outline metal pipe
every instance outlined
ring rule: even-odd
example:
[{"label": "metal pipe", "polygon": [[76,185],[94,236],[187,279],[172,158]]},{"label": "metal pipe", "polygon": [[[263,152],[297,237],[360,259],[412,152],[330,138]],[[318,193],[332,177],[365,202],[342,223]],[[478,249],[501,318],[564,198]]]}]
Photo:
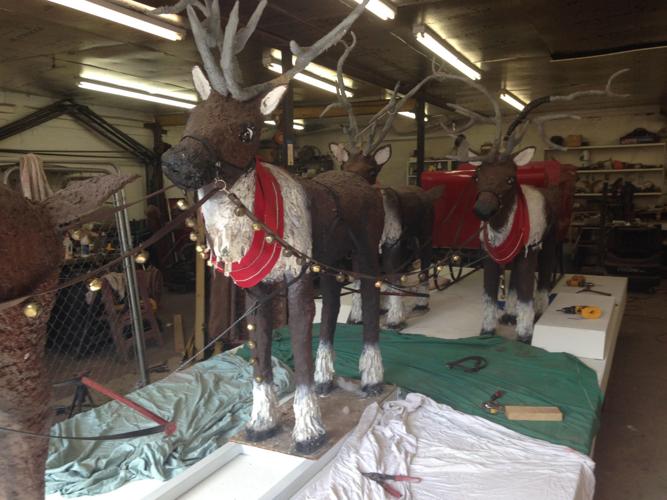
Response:
[{"label": "metal pipe", "polygon": [[[82,173],[111,173],[120,174],[120,170],[115,164],[107,162],[71,161],[65,162],[43,162],[44,170],[59,172],[70,172],[72,171]],[[15,172],[19,171],[21,169],[15,161],[7,165],[13,165],[4,171],[3,180],[4,184],[8,185],[9,177]],[[102,165],[99,167],[77,168],[70,168],[65,165],[69,164],[78,165],[76,164],[88,165]],[[0,167],[7,166],[0,163]]]},{"label": "metal pipe", "polygon": [[[138,291],[136,271],[133,258],[131,255],[122,260],[126,280],[130,313],[132,324],[136,360],[139,373],[141,388],[149,384],[149,374],[146,366],[143,321],[141,313]],[[125,253],[129,252],[133,247],[129,221],[127,214],[127,209],[115,213],[115,215],[121,247],[121,251]],[[113,195],[114,206],[124,205],[126,202],[124,189]]]}]

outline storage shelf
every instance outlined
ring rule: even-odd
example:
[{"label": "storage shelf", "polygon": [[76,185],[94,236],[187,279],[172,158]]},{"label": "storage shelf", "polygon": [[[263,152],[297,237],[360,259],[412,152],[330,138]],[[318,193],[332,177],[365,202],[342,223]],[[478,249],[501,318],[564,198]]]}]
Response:
[{"label": "storage shelf", "polygon": [[565,151],[553,148],[547,148],[543,151],[555,152],[559,152],[564,153],[570,151],[586,150],[605,149],[616,149],[635,148],[658,147],[665,147],[665,143],[644,143],[642,144],[626,144],[604,145],[594,145],[574,147],[568,147]]},{"label": "storage shelf", "polygon": [[632,173],[655,172],[663,172],[663,168],[637,168],[635,169],[577,169],[577,174],[586,174],[609,173]]},{"label": "storage shelf", "polygon": [[[577,197],[601,197],[604,195],[601,193],[575,193],[574,196]],[[634,196],[662,196],[663,192],[640,192],[638,193],[634,193]]]}]

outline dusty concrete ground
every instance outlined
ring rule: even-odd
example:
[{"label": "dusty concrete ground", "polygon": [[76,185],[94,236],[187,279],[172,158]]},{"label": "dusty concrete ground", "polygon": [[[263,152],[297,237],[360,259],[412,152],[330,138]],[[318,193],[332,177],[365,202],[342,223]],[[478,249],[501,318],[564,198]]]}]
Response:
[{"label": "dusty concrete ground", "polygon": [[630,294],[618,340],[609,384],[607,390],[594,456],[597,482],[595,500],[661,500],[667,498],[667,285],[664,280],[662,285],[655,294]]}]

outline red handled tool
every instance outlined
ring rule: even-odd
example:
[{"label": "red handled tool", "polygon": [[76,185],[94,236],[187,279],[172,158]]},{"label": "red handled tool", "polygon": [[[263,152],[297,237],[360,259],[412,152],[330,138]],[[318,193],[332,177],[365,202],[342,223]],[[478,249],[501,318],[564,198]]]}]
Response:
[{"label": "red handled tool", "polygon": [[395,498],[401,498],[402,494],[396,489],[385,482],[387,481],[397,481],[417,483],[422,482],[421,478],[403,475],[393,475],[374,472],[360,472],[363,476],[380,484],[385,491],[391,496]]}]

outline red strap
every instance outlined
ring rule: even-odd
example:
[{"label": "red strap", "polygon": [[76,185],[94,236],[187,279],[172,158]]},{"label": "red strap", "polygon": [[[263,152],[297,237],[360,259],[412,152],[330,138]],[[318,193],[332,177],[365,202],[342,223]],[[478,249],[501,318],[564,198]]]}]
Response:
[{"label": "red strap", "polygon": [[[280,244],[276,242],[270,243],[266,242],[265,238],[267,234],[264,230],[254,231],[253,239],[247,253],[237,262],[232,262],[230,274],[236,285],[243,288],[248,288],[256,285],[269,274],[280,256],[281,250]],[[253,211],[256,217],[260,220],[276,234],[282,238],[284,233],[284,223],[283,200],[279,184],[269,170],[257,158],[256,162],[255,175],[256,184]],[[222,263],[212,259],[216,269],[220,271],[224,270]]]},{"label": "red strap", "polygon": [[530,230],[530,223],[527,203],[520,185],[519,187],[516,201],[517,205],[509,234],[502,243],[494,247],[488,238],[488,223],[484,223],[483,232],[484,242],[486,250],[490,257],[498,264],[505,264],[510,262],[514,259],[521,249],[525,247],[527,243]]}]

